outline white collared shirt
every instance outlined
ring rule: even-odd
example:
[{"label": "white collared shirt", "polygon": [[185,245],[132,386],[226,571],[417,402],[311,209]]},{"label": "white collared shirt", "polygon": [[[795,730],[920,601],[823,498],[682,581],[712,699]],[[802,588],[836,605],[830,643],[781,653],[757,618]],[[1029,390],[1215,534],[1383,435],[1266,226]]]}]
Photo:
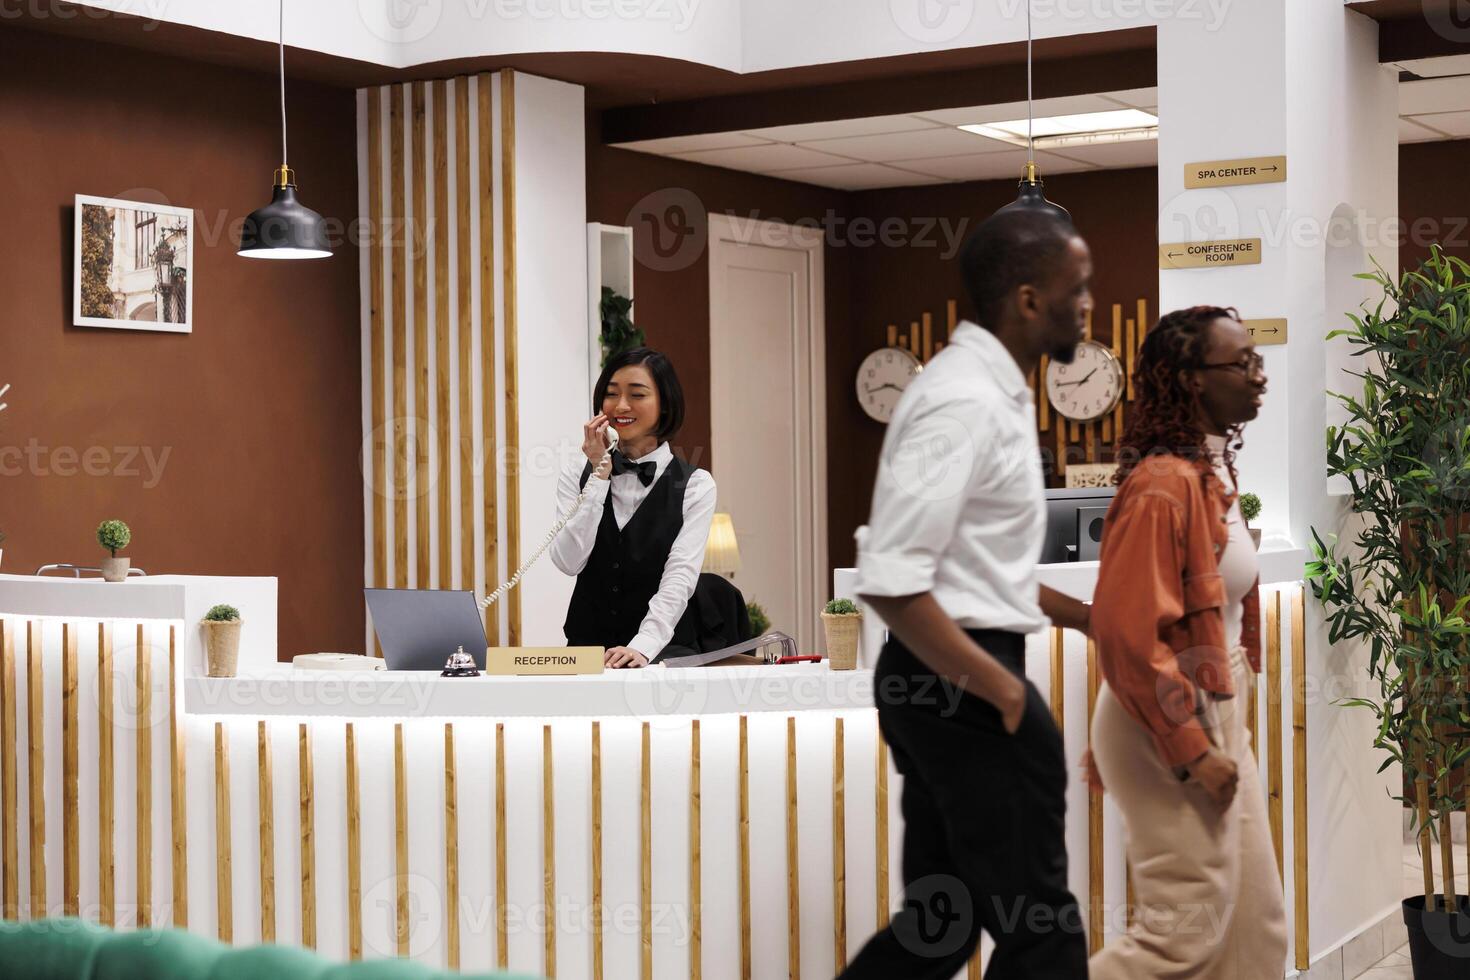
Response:
[{"label": "white collared shirt", "polygon": [[1044,545],[1046,507],[1032,392],[1013,357],[991,332],[967,321],[957,327],[950,342],[910,384],[898,402],[884,441],[868,525],[857,532],[859,595],[898,596],[929,592],[959,626],[1033,633],[1047,624],[1039,606],[1036,567]]},{"label": "white collared shirt", "polygon": [[[658,590],[649,602],[649,609],[629,647],[651,659],[667,646],[695,588],[702,567],[707,540],[716,502],[716,484],[708,470],[695,468],[683,497],[683,524],[666,561]],[[617,474],[606,480],[590,475],[587,483],[592,489],[588,499],[555,539],[550,552],[554,564],[566,575],[579,575],[593,550],[609,492],[612,496],[613,517],[619,529],[625,527],[667,468],[674,455],[665,441],[646,455],[630,462],[655,462],[655,479],[644,487],[636,472]],[[588,460],[579,456],[566,467],[558,480],[558,514],[566,514],[580,493],[579,480]]]}]

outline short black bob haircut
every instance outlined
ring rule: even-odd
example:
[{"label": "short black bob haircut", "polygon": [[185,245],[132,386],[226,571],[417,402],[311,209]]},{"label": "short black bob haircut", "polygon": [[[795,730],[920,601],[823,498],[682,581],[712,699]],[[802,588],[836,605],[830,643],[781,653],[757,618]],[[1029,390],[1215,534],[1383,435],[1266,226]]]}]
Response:
[{"label": "short black bob haircut", "polygon": [[963,246],[960,259],[962,280],[973,304],[979,325],[993,331],[997,328],[1006,300],[1015,289],[1024,284],[1039,285],[1045,282],[1066,252],[1069,242],[1079,234],[1070,222],[1051,215],[1025,211],[1002,211],[983,221]]},{"label": "short black bob haircut", "polygon": [[592,408],[595,413],[601,413],[603,402],[613,375],[619,370],[630,365],[643,365],[653,377],[659,399],[660,413],[655,435],[661,442],[671,438],[682,426],[685,414],[685,404],[682,388],[671,362],[664,353],[645,347],[639,347],[620,352],[609,357],[594,387]]}]

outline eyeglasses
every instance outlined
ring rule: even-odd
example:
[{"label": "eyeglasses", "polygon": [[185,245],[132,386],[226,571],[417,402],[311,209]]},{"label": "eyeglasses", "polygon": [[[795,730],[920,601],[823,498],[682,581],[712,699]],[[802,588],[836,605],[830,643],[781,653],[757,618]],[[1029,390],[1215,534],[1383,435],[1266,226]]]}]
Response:
[{"label": "eyeglasses", "polygon": [[1264,359],[1262,355],[1253,352],[1246,355],[1239,361],[1222,363],[1208,363],[1200,365],[1201,370],[1230,370],[1247,377],[1264,375]]}]

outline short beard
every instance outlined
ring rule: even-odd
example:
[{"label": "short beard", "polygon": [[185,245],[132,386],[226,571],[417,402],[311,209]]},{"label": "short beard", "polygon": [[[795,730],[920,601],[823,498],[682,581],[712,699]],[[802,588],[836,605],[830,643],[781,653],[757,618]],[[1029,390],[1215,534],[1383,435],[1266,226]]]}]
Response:
[{"label": "short beard", "polygon": [[1052,361],[1060,364],[1067,365],[1074,362],[1078,345],[1068,345],[1052,351],[1050,357]]}]

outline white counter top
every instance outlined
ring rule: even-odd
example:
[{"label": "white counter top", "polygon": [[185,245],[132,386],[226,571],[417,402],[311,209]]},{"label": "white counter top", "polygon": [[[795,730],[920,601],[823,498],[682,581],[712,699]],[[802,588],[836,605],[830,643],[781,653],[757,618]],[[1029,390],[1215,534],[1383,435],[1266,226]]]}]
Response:
[{"label": "white counter top", "polygon": [[184,682],[184,712],[189,715],[271,717],[382,719],[478,717],[633,717],[825,710],[870,709],[873,705],[873,677],[869,670],[832,671],[823,663],[748,667],[652,668],[560,677],[510,677],[444,678],[434,671],[368,672],[310,671],[287,667],[253,671],[234,678],[188,677]]},{"label": "white counter top", "polygon": [[0,574],[0,616],[53,622],[108,621],[119,627],[135,624],[161,624],[176,628],[182,648],[181,662],[184,673],[203,673],[203,647],[199,623],[210,606],[223,603],[238,607],[242,616],[240,669],[255,667],[266,669],[277,661],[277,580],[273,577],[166,575],[129,577],[125,582],[109,583],[97,578]]}]

